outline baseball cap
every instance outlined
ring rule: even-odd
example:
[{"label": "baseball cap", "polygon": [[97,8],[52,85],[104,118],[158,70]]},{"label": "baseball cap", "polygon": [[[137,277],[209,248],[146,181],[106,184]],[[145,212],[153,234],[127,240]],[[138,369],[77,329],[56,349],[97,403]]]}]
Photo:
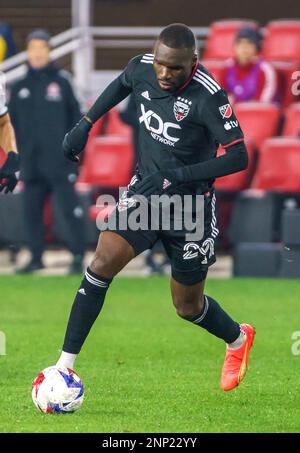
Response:
[{"label": "baseball cap", "polygon": [[47,30],[41,29],[37,29],[32,31],[28,34],[26,41],[27,44],[32,40],[34,39],[46,41],[48,44],[50,40],[50,35]]}]

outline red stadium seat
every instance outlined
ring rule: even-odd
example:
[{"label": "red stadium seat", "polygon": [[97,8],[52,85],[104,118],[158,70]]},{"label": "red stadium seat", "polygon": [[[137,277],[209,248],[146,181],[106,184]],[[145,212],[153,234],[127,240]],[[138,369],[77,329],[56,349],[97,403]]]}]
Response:
[{"label": "red stadium seat", "polygon": [[279,107],[271,103],[253,102],[235,103],[234,111],[244,133],[246,139],[252,139],[257,148],[260,148],[265,139],[269,138],[277,134],[280,115],[280,111]]},{"label": "red stadium seat", "polygon": [[128,138],[116,136],[105,136],[101,137],[97,137],[91,140],[86,148],[85,156],[79,179],[80,183],[87,183],[96,186],[114,187],[125,186],[128,184],[132,174],[133,156],[133,147],[131,142]]},{"label": "red stadium seat", "polygon": [[[235,192],[243,190],[249,188],[253,174],[255,163],[255,150],[253,145],[249,139],[246,143],[248,152],[249,162],[248,167],[246,170],[222,177],[216,179],[215,184],[215,188],[220,191]],[[225,150],[221,147],[219,147],[218,152],[218,156],[225,154]]]},{"label": "red stadium seat", "polygon": [[285,120],[283,129],[282,134],[284,136],[290,136],[295,137],[300,136],[300,101],[299,103],[295,103],[290,105],[285,111]]},{"label": "red stadium seat", "polygon": [[212,75],[218,83],[222,86],[224,85],[226,68],[227,67],[227,63],[223,61],[217,60],[202,60],[201,63]]},{"label": "red stadium seat", "polygon": [[269,23],[266,28],[266,32],[263,47],[263,56],[268,60],[291,61],[300,61],[300,20],[277,20]]},{"label": "red stadium seat", "polygon": [[266,140],[262,148],[260,155],[257,169],[251,188],[270,191],[291,192],[300,192],[300,139],[276,137],[276,138]]},{"label": "red stadium seat", "polygon": [[295,89],[293,86],[295,85],[296,81],[293,75],[295,72],[300,70],[300,62],[286,62],[272,61],[271,64],[276,70],[278,76],[279,88],[279,100],[281,104],[285,107],[298,100],[299,98],[299,93],[294,93]]},{"label": "red stadium seat", "polygon": [[120,136],[131,137],[132,133],[132,128],[126,124],[121,120],[119,112],[117,108],[112,108],[108,113],[108,118],[107,123],[105,127],[105,134],[108,135],[116,135]]},{"label": "red stadium seat", "polygon": [[247,26],[257,28],[258,26],[257,22],[248,20],[224,20],[220,21],[217,21],[211,24],[204,52],[203,59],[226,59],[233,56],[233,49],[234,39],[236,34],[242,27]]}]

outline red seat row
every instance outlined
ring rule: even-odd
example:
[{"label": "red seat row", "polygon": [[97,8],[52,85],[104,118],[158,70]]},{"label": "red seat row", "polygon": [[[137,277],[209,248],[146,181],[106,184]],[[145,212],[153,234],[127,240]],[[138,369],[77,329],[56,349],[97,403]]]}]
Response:
[{"label": "red seat row", "polygon": [[279,131],[281,123],[282,115],[284,120],[281,136],[292,136],[296,137],[300,135],[300,103],[294,103],[282,111],[278,106],[269,103],[251,102],[246,102],[244,103],[237,103],[234,109],[236,116],[239,121],[245,136],[248,140],[252,140],[255,146],[259,150],[266,139],[279,135]]},{"label": "red seat row", "polygon": [[[300,20],[276,20],[268,23],[265,30],[262,52],[263,57],[268,60],[289,61],[300,61]],[[245,26],[249,26],[254,28],[258,28],[258,23],[254,21],[240,20],[225,20],[213,22],[210,27],[203,58],[206,59],[226,59],[233,56],[233,45],[235,36],[239,29]]]},{"label": "red seat row", "polygon": [[249,182],[253,175],[253,168],[254,156],[252,147],[247,144],[247,148],[249,153],[249,165],[246,171],[240,172],[221,178],[217,179],[215,185],[217,190],[231,192],[235,192],[249,188],[254,189],[293,193],[300,193],[300,138],[279,137],[268,139],[264,142],[259,155],[258,162],[251,184]]},{"label": "red seat row", "polygon": [[[220,190],[235,191],[246,189],[254,184],[260,186],[266,177],[264,172],[266,156],[271,152],[265,150],[274,149],[274,160],[280,143],[283,148],[293,142],[293,150],[298,148],[300,139],[296,139],[300,133],[300,103],[292,104],[282,112],[278,106],[272,104],[250,102],[235,104],[235,112],[244,132],[249,156],[249,165],[247,171],[216,179],[216,188]],[[93,130],[86,149],[84,162],[80,175],[79,182],[90,186],[115,188],[127,185],[131,177],[133,169],[133,147],[132,142],[126,130],[118,126],[117,112],[115,110],[114,127],[107,125],[107,130],[111,131],[110,135],[95,136]],[[268,140],[278,134],[283,112],[285,120],[282,133],[284,137]],[[291,142],[287,137],[294,137]],[[285,173],[282,178],[287,178]],[[94,128],[100,128],[97,124]],[[258,165],[255,171],[257,159]],[[219,150],[219,154],[223,151]]]},{"label": "red seat row", "polygon": [[[273,137],[277,135],[281,117],[281,112],[279,108],[271,104],[255,103],[241,103],[235,105],[235,112],[244,132],[246,139],[246,143],[249,155],[249,165],[246,171],[241,172],[217,179],[215,185],[218,190],[235,192],[249,188],[290,192],[300,192],[300,103],[291,104],[284,112],[284,122],[281,137]],[[221,155],[223,151],[219,149],[218,154]]]}]

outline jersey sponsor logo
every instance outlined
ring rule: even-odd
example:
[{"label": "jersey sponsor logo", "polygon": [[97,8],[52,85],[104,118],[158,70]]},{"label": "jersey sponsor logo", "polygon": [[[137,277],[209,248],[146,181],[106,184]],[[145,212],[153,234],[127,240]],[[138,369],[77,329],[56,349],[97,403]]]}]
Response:
[{"label": "jersey sponsor logo", "polygon": [[142,95],[145,99],[150,100],[151,100],[150,96],[148,91],[145,91],[141,93],[141,97]]},{"label": "jersey sponsor logo", "polygon": [[150,131],[152,138],[156,140],[169,146],[174,146],[176,142],[178,142],[180,138],[171,135],[170,129],[181,129],[180,125],[170,122],[164,122],[160,116],[156,114],[153,110],[145,111],[145,106],[141,103],[141,110],[142,114],[139,118],[139,123],[142,124],[143,122],[147,130]]},{"label": "jersey sponsor logo", "polygon": [[18,93],[18,97],[22,99],[25,99],[30,97],[31,95],[31,93],[29,89],[25,87],[23,88],[21,88]]},{"label": "jersey sponsor logo", "polygon": [[219,110],[221,114],[222,118],[223,119],[227,119],[231,117],[232,113],[232,108],[229,103],[219,107]]},{"label": "jersey sponsor logo", "polygon": [[60,101],[62,98],[61,92],[61,88],[58,83],[54,82],[51,82],[47,87],[46,96],[46,100],[51,101]]},{"label": "jersey sponsor logo", "polygon": [[232,120],[230,121],[226,121],[224,125],[224,129],[227,130],[231,130],[233,128],[238,127],[238,121],[234,121]]},{"label": "jersey sponsor logo", "polygon": [[173,108],[175,117],[177,121],[181,121],[185,118],[186,118],[190,110],[190,107],[192,103],[193,102],[181,97],[178,97],[176,103],[175,101],[174,106]]}]

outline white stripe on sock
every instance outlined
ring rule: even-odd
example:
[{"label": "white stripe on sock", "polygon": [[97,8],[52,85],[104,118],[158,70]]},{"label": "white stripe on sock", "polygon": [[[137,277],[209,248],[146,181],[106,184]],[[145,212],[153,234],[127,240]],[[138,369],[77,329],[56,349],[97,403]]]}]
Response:
[{"label": "white stripe on sock", "polygon": [[204,310],[201,316],[195,320],[194,319],[193,323],[197,324],[201,322],[205,317],[207,313],[209,307],[209,303],[207,298],[208,297],[204,296]]},{"label": "white stripe on sock", "polygon": [[92,276],[86,271],[85,276],[90,283],[96,286],[103,287],[108,287],[108,283],[97,279]]}]

